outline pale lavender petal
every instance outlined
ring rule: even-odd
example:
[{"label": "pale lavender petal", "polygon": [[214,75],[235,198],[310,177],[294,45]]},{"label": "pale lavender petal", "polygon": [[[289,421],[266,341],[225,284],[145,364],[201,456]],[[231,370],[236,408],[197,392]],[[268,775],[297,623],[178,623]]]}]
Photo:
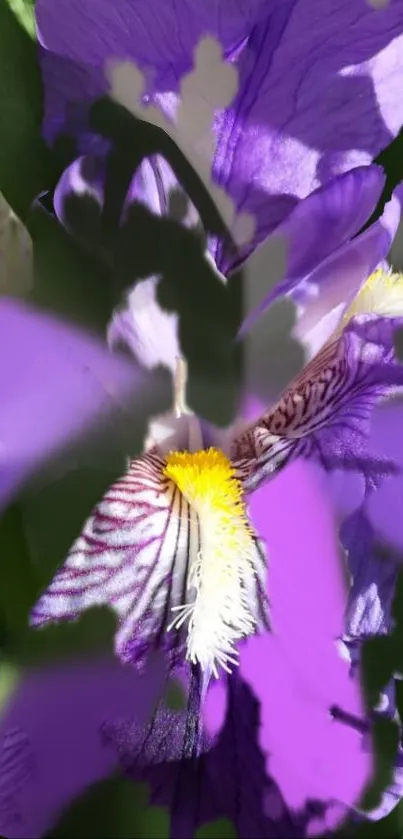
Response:
[{"label": "pale lavender petal", "polygon": [[132,423],[133,429],[138,421],[167,408],[169,404],[169,384],[159,371],[151,375],[123,356],[110,352],[100,340],[48,315],[4,297],[0,305],[0,331],[1,339],[0,386],[1,400],[0,423],[1,501],[3,505],[20,483],[46,460],[90,432],[102,431],[113,418],[116,436],[122,433],[124,421]]},{"label": "pale lavender petal", "polygon": [[[77,159],[64,170],[55,190],[54,197],[54,208],[59,219],[69,230],[71,226],[68,211],[68,205],[71,200],[89,196],[95,200],[101,209],[103,207],[106,176],[106,162],[104,157],[93,155],[83,155]],[[155,155],[143,160],[139,168],[134,175],[129,186],[124,209],[134,200],[142,203],[153,213],[159,215],[167,214],[169,200],[173,192],[179,188],[177,180],[169,164],[159,156]],[[193,223],[197,223],[196,215]]]},{"label": "pale lavender petal", "polygon": [[75,232],[73,223],[74,219],[69,216],[69,202],[75,198],[91,198],[101,210],[103,205],[106,173],[104,159],[87,155],[78,158],[64,170],[56,186],[53,199],[55,212],[59,219],[70,232]]},{"label": "pale lavender petal", "polygon": [[93,783],[109,776],[118,764],[117,755],[105,747],[101,735],[103,724],[111,718],[130,715],[135,718],[140,732],[148,722],[151,710],[163,689],[165,677],[164,665],[158,659],[149,663],[145,672],[141,677],[129,667],[123,667],[113,658],[62,665],[42,670],[33,670],[25,675],[0,721],[0,833],[10,839],[35,839],[47,835],[64,808]]},{"label": "pale lavender petal", "polygon": [[114,312],[107,331],[108,341],[111,347],[124,347],[128,348],[136,360],[146,368],[151,369],[159,365],[165,366],[174,373],[177,365],[177,361],[181,354],[178,335],[178,314],[165,311],[159,304],[156,296],[158,281],[155,277],[136,283],[133,290],[128,294],[125,306]]},{"label": "pale lavender petal", "polygon": [[[353,169],[345,174],[335,178],[300,201],[281,224],[277,227],[275,235],[284,237],[286,245],[287,262],[284,280],[276,287],[279,293],[286,293],[314,269],[327,257],[357,234],[368,220],[378,203],[385,181],[385,175],[380,167],[373,165]],[[261,254],[270,247],[270,236],[259,247]],[[245,270],[249,266],[246,259]]]},{"label": "pale lavender petal", "polygon": [[[311,256],[310,264],[313,270],[306,274],[289,274],[287,269],[284,279],[273,288],[257,308],[247,318],[241,328],[241,335],[245,334],[272,303],[285,293],[297,306],[297,321],[292,333],[305,347],[309,358],[313,357],[330,336],[337,326],[345,310],[366,280],[388,253],[400,220],[401,206],[400,202],[401,194],[399,189],[388,204],[379,220],[354,239],[343,244],[322,261],[314,262],[314,255]],[[304,226],[295,232],[304,241]],[[312,199],[306,199],[298,209],[299,213],[304,205]]]}]

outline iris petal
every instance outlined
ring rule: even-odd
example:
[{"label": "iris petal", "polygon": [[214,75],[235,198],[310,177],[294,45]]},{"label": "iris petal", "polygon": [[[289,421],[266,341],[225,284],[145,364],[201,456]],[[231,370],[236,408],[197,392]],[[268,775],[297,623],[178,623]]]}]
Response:
[{"label": "iris petal", "polygon": [[[64,564],[33,610],[30,621],[33,626],[40,626],[54,621],[73,620],[84,610],[96,605],[108,604],[117,612],[120,624],[116,637],[116,650],[121,660],[141,664],[150,649],[164,648],[174,663],[180,654],[185,657],[188,622],[196,594],[192,571],[199,564],[203,569],[203,542],[201,536],[201,519],[174,482],[164,475],[166,461],[159,449],[155,448],[131,463],[127,473],[110,488],[85,524],[81,534],[72,547]],[[255,572],[244,584],[249,607],[259,626],[266,620],[263,582],[266,572],[265,556],[254,537],[251,541],[251,555]],[[226,613],[229,627],[231,622]]]},{"label": "iris petal", "polygon": [[[33,611],[31,622],[37,626],[53,621],[70,620],[91,606],[107,603],[117,612],[121,624],[116,637],[116,650],[123,661],[141,662],[150,648],[158,646],[172,618],[171,607],[182,605],[185,599],[188,570],[192,552],[199,549],[199,536],[197,522],[192,521],[189,506],[173,482],[162,476],[164,461],[154,450],[132,462],[127,474],[111,487],[88,519],[81,534],[72,547],[65,563]],[[167,637],[166,646],[172,651],[178,650],[181,635],[176,631]]]},{"label": "iris petal", "polygon": [[371,411],[379,400],[403,385],[403,369],[395,362],[393,336],[401,320],[362,315],[352,319],[340,339],[329,345],[304,368],[303,373],[293,383],[276,406],[234,441],[232,455],[243,472],[246,487],[249,491],[257,486],[290,458],[301,457],[312,458],[327,470],[345,468],[364,472],[370,480],[376,480],[391,471],[391,461],[370,451],[367,444]]}]

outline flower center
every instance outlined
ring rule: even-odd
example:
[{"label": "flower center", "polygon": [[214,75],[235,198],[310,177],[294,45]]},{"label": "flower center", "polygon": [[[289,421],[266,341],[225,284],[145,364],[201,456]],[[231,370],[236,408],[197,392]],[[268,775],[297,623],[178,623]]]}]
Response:
[{"label": "flower center", "polygon": [[197,515],[200,534],[200,549],[190,568],[187,588],[193,591],[193,596],[189,594],[189,602],[176,608],[177,615],[170,628],[179,628],[188,618],[187,658],[194,663],[198,662],[209,678],[211,674],[217,676],[217,664],[230,672],[230,665],[237,663],[236,642],[256,629],[247,592],[251,589],[251,580],[256,573],[254,565],[255,544],[253,532],[248,521],[242,486],[229,459],[217,448],[192,452],[174,452],[167,455],[164,474],[174,482]]},{"label": "flower center", "polygon": [[344,315],[341,326],[344,327],[354,315],[368,313],[372,313],[386,317],[395,317],[403,315],[403,274],[395,273],[380,268],[371,274]]}]

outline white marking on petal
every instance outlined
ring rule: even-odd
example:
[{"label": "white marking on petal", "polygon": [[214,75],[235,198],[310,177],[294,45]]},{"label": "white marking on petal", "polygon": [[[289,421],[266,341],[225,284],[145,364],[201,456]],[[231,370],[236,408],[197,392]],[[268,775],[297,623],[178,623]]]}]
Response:
[{"label": "white marking on petal", "polygon": [[[173,482],[163,476],[164,459],[155,450],[132,462],[127,473],[110,488],[85,524],[81,534],[73,545],[65,563],[33,610],[31,618],[32,625],[37,626],[60,620],[74,620],[84,610],[96,605],[109,604],[119,617],[119,627],[116,638],[116,649],[121,659],[141,662],[148,647],[159,644],[171,618],[171,609],[183,603],[187,586],[187,577],[191,551],[199,549],[197,521],[191,521],[189,506]],[[167,639],[167,646],[174,651],[183,639],[177,632]]]}]

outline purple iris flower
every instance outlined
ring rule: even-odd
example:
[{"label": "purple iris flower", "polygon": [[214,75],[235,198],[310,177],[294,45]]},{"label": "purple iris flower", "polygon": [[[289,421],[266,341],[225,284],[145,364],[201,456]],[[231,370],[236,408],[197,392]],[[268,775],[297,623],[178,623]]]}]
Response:
[{"label": "purple iris flower", "polygon": [[[245,392],[243,426],[221,438],[188,411],[175,320],[157,307],[154,294],[157,277],[138,285],[110,326],[110,339],[128,343],[139,363],[150,368],[162,358],[176,376],[176,413],[152,424],[146,450],[98,504],[53,582],[34,609],[33,624],[72,618],[91,605],[106,601],[120,616],[115,648],[124,662],[142,664],[150,650],[162,648],[173,671],[186,661],[191,680],[180,753],[162,750],[158,711],[149,737],[146,763],[164,772],[169,759],[183,772],[183,760],[199,756],[207,774],[220,776],[218,753],[226,755],[216,709],[223,706],[221,724],[258,699],[261,720],[254,713],[259,746],[251,763],[263,769],[257,787],[261,836],[278,831],[278,821],[286,817],[288,836],[335,826],[341,816],[340,807],[356,804],[370,770],[370,745],[366,755],[358,690],[333,642],[344,635],[344,592],[331,562],[332,586],[317,587],[321,569],[317,563],[307,593],[294,565],[286,590],[276,586],[280,555],[294,560],[303,541],[305,503],[290,492],[303,483],[302,472],[290,483],[286,506],[293,503],[294,543],[286,538],[290,528],[275,494],[301,464],[293,464],[272,482],[266,480],[292,459],[317,458],[327,471],[357,476],[351,507],[358,507],[390,464],[373,456],[367,445],[371,406],[403,384],[403,375],[394,358],[393,334],[401,316],[398,280],[383,266],[401,213],[397,195],[376,224],[359,233],[378,202],[383,186],[382,172],[368,164],[401,127],[397,106],[390,107],[392,86],[400,81],[401,4],[396,0],[386,10],[298,1],[269,11],[263,2],[250,3],[246,14],[236,7],[226,28],[221,5],[204,6],[200,18],[189,2],[172,29],[174,7],[165,5],[156,18],[155,7],[126,2],[120,7],[98,6],[96,21],[85,4],[39,2],[37,11],[46,93],[45,133],[50,141],[65,127],[78,137],[81,153],[97,158],[97,179],[86,185],[82,158],[64,173],[55,196],[55,209],[62,220],[65,195],[88,190],[103,202],[103,148],[88,131],[88,103],[106,90],[105,61],[111,59],[133,59],[147,77],[150,98],[168,114],[175,103],[179,78],[190,70],[193,50],[202,35],[216,35],[239,76],[238,97],[217,116],[213,177],[229,193],[238,211],[247,212],[257,221],[243,256],[261,243],[250,259],[264,255],[271,234],[286,243],[287,264],[283,279],[244,322],[242,335],[250,333],[271,305],[285,296],[297,307],[294,337],[308,349],[308,364],[284,394],[256,419],[247,396],[261,402],[261,392]],[[135,176],[128,199],[140,197],[157,212],[164,213],[169,174],[163,160],[147,161]],[[114,746],[129,773],[142,765],[131,741],[133,722],[113,719],[103,729],[105,743]],[[331,767],[320,781],[314,768],[326,754],[334,756],[342,743],[343,777]],[[209,250],[218,270],[229,275],[233,267],[219,242],[211,242]],[[265,784],[269,755],[275,756],[269,769],[283,791],[285,807]],[[250,799],[235,816],[243,836],[251,831],[245,813],[256,812]],[[266,553],[273,554],[270,618],[266,577]],[[267,511],[273,509],[282,525],[282,538],[277,543]],[[329,520],[322,534],[336,560]],[[319,556],[305,530],[307,554],[313,560]],[[300,582],[290,609],[290,578]],[[215,685],[211,677],[224,669],[230,674]],[[344,712],[344,724],[329,711],[337,706]],[[302,600],[305,611],[298,622],[295,610]],[[187,834],[184,825],[175,823],[175,835]],[[239,802],[239,790],[234,788],[227,800]],[[198,728],[199,715],[204,716],[207,735]],[[319,495],[309,495],[316,516]],[[305,697],[296,689],[303,674]],[[306,721],[315,719],[315,737]]]}]

